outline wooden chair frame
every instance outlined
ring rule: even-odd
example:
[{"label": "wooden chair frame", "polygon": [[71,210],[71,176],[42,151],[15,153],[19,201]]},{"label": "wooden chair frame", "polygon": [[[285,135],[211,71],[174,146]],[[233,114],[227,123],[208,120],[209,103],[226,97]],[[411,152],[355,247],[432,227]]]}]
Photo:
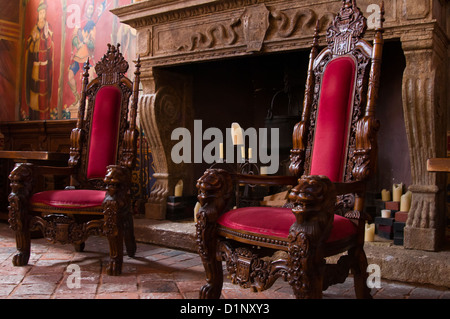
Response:
[{"label": "wooden chair frame", "polygon": [[[206,284],[200,289],[200,298],[220,298],[223,281],[222,261],[226,261],[226,269],[230,273],[232,282],[246,288],[261,291],[271,287],[277,278],[282,278],[290,283],[296,298],[321,298],[323,290],[333,284],[344,282],[351,268],[354,277],[356,297],[361,298],[371,298],[370,290],[367,286],[367,260],[363,247],[366,216],[363,212],[366,181],[375,171],[377,151],[376,134],[380,124],[375,118],[375,104],[377,99],[381,64],[384,4],[382,8],[380,26],[376,28],[373,47],[362,39],[366,26],[366,21],[356,4],[356,0],[344,0],[341,9],[327,31],[327,47],[318,54],[318,24],[316,28],[310,55],[302,116],[293,133],[293,147],[290,158],[290,171],[293,176],[277,176],[273,177],[236,174],[223,169],[208,169],[197,182],[198,198],[202,206],[197,214],[196,232],[198,249],[206,272]],[[326,65],[332,58],[348,55],[357,62],[356,83],[345,171],[342,182],[333,183],[325,176],[309,175],[321,81]],[[296,221],[291,225],[288,238],[281,238],[259,235],[235,229],[231,230],[217,223],[219,216],[226,212],[235,186],[240,184],[295,185],[288,195]],[[356,224],[357,234],[332,243],[325,242],[333,226],[333,217],[338,212]],[[348,255],[343,255],[336,264],[326,264],[325,258],[346,251]]]},{"label": "wooden chair frame", "polygon": [[[17,252],[13,258],[13,265],[22,266],[28,263],[31,248],[30,231],[40,230],[46,239],[51,243],[73,244],[78,252],[84,249],[86,239],[91,235],[102,235],[108,238],[110,250],[110,261],[106,272],[111,275],[120,275],[122,267],[124,239],[128,255],[133,256],[136,250],[129,191],[131,180],[131,172],[135,165],[138,133],[136,126],[137,103],[140,78],[140,59],[137,60],[134,84],[125,75],[128,69],[128,63],[119,51],[119,45],[115,46],[108,44],[108,51],[95,66],[97,77],[89,83],[89,59],[85,62],[82,86],[82,96],[79,107],[77,123],[70,136],[70,156],[67,167],[59,167],[37,166],[30,163],[18,163],[9,175],[11,190],[9,197],[9,223],[16,236]],[[86,174],[89,151],[90,136],[97,91],[106,86],[113,86],[121,91],[120,114],[115,165],[109,165],[104,178],[87,178]],[[79,209],[54,207],[40,203],[30,204],[35,180],[42,175],[53,175],[68,176],[71,184],[65,189],[107,190],[102,205],[88,209]],[[129,109],[129,100],[132,95],[132,101]],[[86,112],[86,98],[88,103]]]}]

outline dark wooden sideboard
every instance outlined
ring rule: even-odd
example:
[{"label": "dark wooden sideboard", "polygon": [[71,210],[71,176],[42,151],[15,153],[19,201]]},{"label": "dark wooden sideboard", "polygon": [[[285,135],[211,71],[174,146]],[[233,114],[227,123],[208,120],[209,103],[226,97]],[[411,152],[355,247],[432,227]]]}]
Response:
[{"label": "dark wooden sideboard", "polygon": [[[5,137],[5,145],[3,150],[0,150],[0,219],[6,219],[7,213],[7,197],[10,191],[8,176],[13,167],[16,162],[29,162],[47,165],[66,166],[69,157],[70,141],[70,136],[71,130],[76,126],[76,120],[43,120],[41,121],[28,121],[0,122],[0,131]],[[53,183],[54,181],[43,180],[39,187],[45,188],[45,184],[49,182]]]}]

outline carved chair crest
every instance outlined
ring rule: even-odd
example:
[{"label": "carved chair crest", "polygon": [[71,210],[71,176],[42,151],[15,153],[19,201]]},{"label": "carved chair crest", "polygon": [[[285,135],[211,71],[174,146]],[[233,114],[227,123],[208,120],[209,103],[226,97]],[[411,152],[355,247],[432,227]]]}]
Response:
[{"label": "carved chair crest", "polygon": [[95,70],[97,74],[101,79],[102,85],[106,85],[116,83],[120,80],[128,70],[129,66],[128,62],[124,58],[122,54],[119,49],[121,44],[117,44],[117,49],[115,45],[108,44],[108,50],[101,59],[95,66]]},{"label": "carved chair crest", "polygon": [[355,45],[363,36],[367,28],[366,19],[362,14],[360,10],[356,5],[355,0],[346,0],[327,31],[326,39],[328,44],[328,48],[336,55],[341,55],[346,54],[354,49]]}]

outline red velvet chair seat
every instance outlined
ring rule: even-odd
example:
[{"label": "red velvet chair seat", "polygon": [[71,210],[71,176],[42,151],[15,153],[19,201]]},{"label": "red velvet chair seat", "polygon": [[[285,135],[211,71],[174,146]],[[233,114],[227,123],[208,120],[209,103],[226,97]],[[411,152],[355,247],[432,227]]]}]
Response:
[{"label": "red velvet chair seat", "polygon": [[[218,220],[218,224],[229,229],[248,232],[258,235],[282,238],[287,239],[291,225],[295,222],[295,217],[290,208],[266,207],[246,207],[232,210],[220,216]],[[356,234],[356,227],[351,221],[344,217],[334,214],[334,220],[333,227],[327,242],[329,243],[344,239],[348,237]]]},{"label": "red velvet chair seat", "polygon": [[85,210],[94,211],[98,209],[101,213],[103,211],[102,207],[102,203],[105,197],[106,191],[100,190],[81,190],[60,190],[46,191],[34,194],[31,199],[31,205],[48,206],[56,208],[60,208],[76,210]]}]

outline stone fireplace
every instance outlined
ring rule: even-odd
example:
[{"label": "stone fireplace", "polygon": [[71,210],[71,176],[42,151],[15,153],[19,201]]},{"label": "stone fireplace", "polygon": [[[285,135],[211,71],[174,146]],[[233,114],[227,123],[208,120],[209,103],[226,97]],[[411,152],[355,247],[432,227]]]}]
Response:
[{"label": "stone fireplace", "polygon": [[[326,28],[343,1],[289,0],[146,0],[112,10],[124,22],[137,30],[137,52],[141,55],[143,92],[139,104],[140,120],[147,136],[154,160],[156,182],[146,207],[146,217],[164,218],[168,195],[174,195],[175,184],[182,178],[185,186],[184,194],[195,194],[195,181],[204,167],[184,163],[176,164],[171,161],[171,149],[178,142],[171,139],[172,131],[178,127],[187,127],[192,133],[194,119],[203,119],[205,127],[217,127],[223,131],[233,121],[242,122],[245,127],[262,125],[275,88],[282,89],[285,72],[278,72],[283,69],[296,70],[302,75],[290,82],[290,89],[299,87],[301,93],[314,27],[319,22],[322,45]],[[444,240],[445,220],[445,174],[426,172],[426,159],[446,156],[446,142],[448,98],[449,57],[450,5],[446,0],[385,0],[385,50],[382,73],[389,84],[381,84],[379,107],[380,117],[391,123],[391,129],[378,143],[387,145],[382,151],[390,154],[380,158],[377,188],[390,187],[382,182],[404,182],[413,194],[411,208],[405,230],[404,247],[414,249],[437,250]],[[357,0],[358,5],[370,23],[375,23],[376,13],[380,3],[376,0]],[[370,27],[366,33],[368,40],[374,36]],[[403,176],[394,176],[406,169]]]}]

